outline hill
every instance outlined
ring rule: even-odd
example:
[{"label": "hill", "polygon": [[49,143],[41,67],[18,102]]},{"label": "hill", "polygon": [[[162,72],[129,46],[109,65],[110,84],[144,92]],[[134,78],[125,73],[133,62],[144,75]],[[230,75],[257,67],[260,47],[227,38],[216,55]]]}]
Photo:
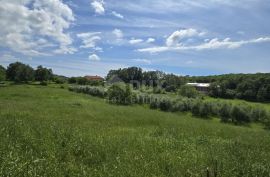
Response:
[{"label": "hill", "polygon": [[168,113],[149,109],[142,106],[119,106],[108,104],[104,100],[86,95],[74,93],[67,90],[51,86],[47,87],[28,85],[15,85],[6,87],[0,87],[0,172],[0,176],[126,176],[208,176],[236,176],[269,176],[270,170],[270,153],[268,149],[270,145],[270,133],[260,128],[239,127],[220,123],[214,120],[208,120],[196,119],[188,114],[178,113]]}]

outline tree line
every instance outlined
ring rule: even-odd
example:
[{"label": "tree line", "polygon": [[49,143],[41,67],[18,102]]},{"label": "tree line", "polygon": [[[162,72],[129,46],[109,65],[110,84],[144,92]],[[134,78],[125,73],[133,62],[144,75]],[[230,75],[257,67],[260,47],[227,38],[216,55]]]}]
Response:
[{"label": "tree line", "polygon": [[269,102],[270,100],[270,73],[258,73],[256,74],[230,74],[215,76],[194,77],[190,77],[192,81],[212,83],[211,85],[209,94],[213,97],[226,98],[232,99],[233,98],[243,99],[245,100],[263,102]]},{"label": "tree line", "polygon": [[143,71],[141,68],[137,67],[128,67],[130,68],[126,68],[115,70],[110,70],[106,76],[106,80],[108,81],[112,79],[116,76],[122,81],[126,83],[133,83],[133,87],[137,89],[138,85],[142,85],[154,87],[160,87],[164,89],[168,92],[174,92],[187,82],[187,78],[182,76],[178,76],[173,74],[167,74],[161,71]]},{"label": "tree line", "polygon": [[[140,68],[136,67],[132,67],[115,70],[110,70],[106,78],[108,80],[112,79],[115,76],[119,77],[122,81],[126,83],[130,83],[135,80],[143,85],[156,87],[159,86],[164,89],[168,92],[175,92],[188,82],[211,83],[209,90],[209,95],[213,97],[233,99],[234,98],[247,100],[251,101],[266,102],[270,102],[270,73],[244,74],[230,74],[211,76],[200,76],[196,77],[186,76],[179,76],[172,74],[167,74],[163,72],[159,71],[144,71]],[[135,83],[134,86],[136,88],[137,83]]]},{"label": "tree line", "polygon": [[104,87],[82,86],[74,85],[69,87],[69,90],[74,92],[83,93],[98,97],[105,98],[109,103],[121,105],[130,105],[134,104],[147,105],[152,109],[160,109],[161,111],[172,112],[191,112],[193,116],[206,119],[212,117],[216,117],[220,118],[221,122],[228,123],[232,123],[237,125],[241,124],[245,124],[253,122],[262,123],[266,128],[270,129],[270,113],[266,109],[259,106],[246,104],[236,104],[228,103],[224,101],[216,100],[204,100],[198,97],[194,98],[183,97],[182,95],[178,95],[173,98],[165,95],[161,95],[144,93],[133,90],[130,84],[116,83],[109,86],[108,88]]},{"label": "tree line", "polygon": [[45,81],[53,80],[54,76],[52,70],[44,67],[40,65],[35,69],[28,65],[24,64],[20,62],[10,63],[6,70],[3,66],[0,66],[0,81],[9,80],[9,81],[13,81],[17,83],[24,82],[36,81],[40,81],[42,83],[47,82]]}]

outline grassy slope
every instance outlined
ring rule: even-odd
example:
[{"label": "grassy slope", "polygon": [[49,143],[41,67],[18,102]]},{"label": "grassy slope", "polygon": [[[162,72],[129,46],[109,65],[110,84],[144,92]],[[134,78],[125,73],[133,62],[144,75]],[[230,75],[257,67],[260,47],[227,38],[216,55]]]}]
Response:
[{"label": "grassy slope", "polygon": [[219,123],[215,121],[196,119],[184,114],[167,113],[136,106],[130,107],[110,105],[100,99],[80,94],[73,93],[63,89],[35,86],[11,86],[0,89],[0,176],[8,175],[13,176],[99,176],[173,176],[196,176],[200,174],[204,176],[208,167],[212,174],[215,168],[220,176],[270,176],[270,154],[269,150],[270,144],[270,135],[268,131],[243,127],[238,127]]}]

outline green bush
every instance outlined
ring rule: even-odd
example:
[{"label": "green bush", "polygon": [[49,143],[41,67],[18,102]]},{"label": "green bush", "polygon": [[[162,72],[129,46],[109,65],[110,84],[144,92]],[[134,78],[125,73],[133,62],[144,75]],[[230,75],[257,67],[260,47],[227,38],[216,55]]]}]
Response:
[{"label": "green bush", "polygon": [[41,84],[39,85],[46,86],[48,85],[48,82],[45,81],[43,81],[39,83]]},{"label": "green bush", "polygon": [[117,104],[127,105],[131,104],[133,100],[132,99],[132,92],[130,86],[125,84],[119,83],[117,84],[113,84],[108,90],[108,96],[109,102]]},{"label": "green bush", "polygon": [[184,97],[172,98],[168,97],[165,95],[163,96],[154,94],[150,94],[142,93],[138,91],[132,91],[129,85],[119,83],[112,85],[107,91],[104,87],[82,86],[72,86],[68,89],[75,92],[88,94],[93,96],[97,96],[103,98],[107,97],[110,103],[126,105],[133,104],[148,104],[151,109],[159,109],[163,111],[180,112],[185,112],[190,111],[194,116],[203,118],[207,118],[211,116],[218,117],[220,118],[222,122],[231,122],[236,124],[240,124],[252,122],[259,122],[263,123],[266,127],[270,127],[269,115],[264,108],[240,104],[241,105],[232,105],[227,103],[223,101],[205,101],[201,99],[196,99]]},{"label": "green bush", "polygon": [[238,105],[234,105],[231,112],[232,122],[236,124],[249,123],[250,121],[250,109],[247,108],[247,106]]},{"label": "green bush", "polygon": [[173,110],[172,109],[172,105],[173,105],[171,100],[167,98],[163,99],[162,98],[159,104],[159,106],[160,110],[165,111]]},{"label": "green bush", "polygon": [[231,117],[231,105],[230,105],[226,103],[222,104],[220,109],[219,111],[219,115],[221,119],[222,122],[229,122]]},{"label": "green bush", "polygon": [[260,122],[262,122],[266,129],[270,129],[270,113],[268,112],[265,116]]},{"label": "green bush", "polygon": [[6,69],[2,66],[0,64],[0,82],[6,80]]},{"label": "green bush", "polygon": [[165,90],[160,87],[154,87],[153,89],[153,93],[158,94],[165,94]]},{"label": "green bush", "polygon": [[200,96],[200,94],[194,87],[185,85],[181,87],[178,93],[182,96],[190,98],[196,98]]},{"label": "green bush", "polygon": [[8,67],[6,71],[6,75],[7,79],[12,81],[19,82],[25,82],[32,81],[34,78],[34,69],[28,65],[22,64],[24,63],[16,62],[15,63],[11,63]]},{"label": "green bush", "polygon": [[102,87],[98,87],[86,86],[71,86],[67,89],[69,89],[69,91],[73,91],[79,93],[83,93],[88,94],[90,95],[99,97],[104,98],[106,97],[107,93],[106,89]]}]

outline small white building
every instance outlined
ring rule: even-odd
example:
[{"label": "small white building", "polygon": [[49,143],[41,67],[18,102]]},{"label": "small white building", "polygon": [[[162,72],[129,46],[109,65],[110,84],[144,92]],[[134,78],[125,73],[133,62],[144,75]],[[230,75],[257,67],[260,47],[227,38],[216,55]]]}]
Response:
[{"label": "small white building", "polygon": [[197,90],[204,93],[208,93],[210,85],[210,83],[187,83],[186,85],[195,87],[196,89]]}]

